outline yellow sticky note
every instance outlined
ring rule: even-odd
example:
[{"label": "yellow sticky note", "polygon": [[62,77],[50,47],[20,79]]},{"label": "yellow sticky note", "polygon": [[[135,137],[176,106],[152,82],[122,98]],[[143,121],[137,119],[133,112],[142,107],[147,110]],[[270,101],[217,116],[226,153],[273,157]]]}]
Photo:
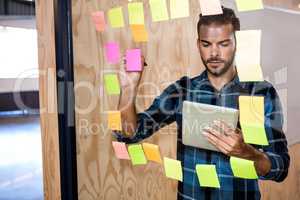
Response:
[{"label": "yellow sticky note", "polygon": [[145,25],[132,25],[130,26],[133,37],[135,42],[147,42],[148,40],[148,34],[146,30]]},{"label": "yellow sticky note", "polygon": [[170,0],[170,8],[171,18],[174,19],[180,18],[189,17],[189,0]]},{"label": "yellow sticky note", "polygon": [[143,151],[142,145],[138,144],[133,144],[135,145],[129,145],[128,147],[128,151],[133,165],[142,165],[147,164],[147,161],[145,155]]},{"label": "yellow sticky note", "polygon": [[143,149],[148,160],[153,161],[158,163],[162,163],[162,162],[159,149],[158,145],[151,144],[147,143],[143,143],[143,145],[142,143]]},{"label": "yellow sticky note", "polygon": [[199,182],[201,187],[207,187],[220,188],[220,185],[219,180],[217,174],[215,165],[201,164],[197,164],[196,166],[196,170],[198,177]]},{"label": "yellow sticky note", "polygon": [[249,30],[245,31],[236,31],[237,49],[235,58],[238,75],[241,82],[262,81],[264,80],[260,62],[261,62],[261,30]]},{"label": "yellow sticky note", "polygon": [[263,9],[263,1],[261,0],[236,0],[237,7],[238,11],[242,12],[243,11],[247,11]]},{"label": "yellow sticky note", "polygon": [[254,165],[254,161],[243,159],[235,157],[230,157],[230,163],[232,171],[235,177],[237,177],[247,179],[258,179],[258,176]]},{"label": "yellow sticky note", "polygon": [[149,0],[150,7],[152,16],[152,21],[155,22],[161,21],[165,21],[169,19],[167,7],[166,0]]},{"label": "yellow sticky note", "polygon": [[264,124],[264,97],[256,96],[240,96],[239,99],[240,121],[241,126],[244,140],[247,143],[251,144],[264,145],[268,145],[269,143],[266,134]]},{"label": "yellow sticky note", "polygon": [[108,11],[109,22],[110,22],[111,27],[116,28],[124,27],[124,21],[122,7],[115,7],[117,8],[113,8]]},{"label": "yellow sticky note", "polygon": [[133,3],[128,3],[128,7],[129,23],[130,25],[139,24],[139,25],[144,24],[144,16],[143,3],[141,2],[135,2]]},{"label": "yellow sticky note", "polygon": [[108,128],[115,131],[122,131],[121,116],[121,112],[119,111],[109,111],[108,114]]},{"label": "yellow sticky note", "polygon": [[180,161],[172,159],[165,157],[164,158],[164,165],[165,173],[168,178],[174,179],[180,181],[184,180],[183,179],[182,170],[182,166]]},{"label": "yellow sticky note", "polygon": [[216,15],[224,13],[223,12],[221,5],[220,0],[199,0],[201,11],[202,16],[212,15]]}]

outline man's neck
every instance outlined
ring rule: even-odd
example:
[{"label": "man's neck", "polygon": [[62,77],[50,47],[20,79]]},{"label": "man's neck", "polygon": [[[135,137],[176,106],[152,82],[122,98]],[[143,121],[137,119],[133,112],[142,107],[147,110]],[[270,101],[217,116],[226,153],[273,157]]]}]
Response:
[{"label": "man's neck", "polygon": [[222,75],[218,77],[215,76],[209,73],[208,74],[208,78],[213,87],[218,91],[219,91],[228,83],[233,79],[237,72],[235,67],[231,67],[227,72]]}]

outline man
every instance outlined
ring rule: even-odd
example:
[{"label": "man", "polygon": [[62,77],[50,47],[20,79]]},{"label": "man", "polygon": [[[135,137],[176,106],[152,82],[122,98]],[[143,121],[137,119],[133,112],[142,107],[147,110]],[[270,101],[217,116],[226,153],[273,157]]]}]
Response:
[{"label": "man", "polygon": [[[236,46],[235,31],[240,30],[240,23],[233,10],[223,7],[223,14],[211,16],[201,16],[197,25],[198,33],[197,44],[201,58],[206,69],[203,73],[194,78],[184,77],[167,87],[160,96],[156,98],[151,106],[144,112],[137,114],[134,105],[134,99],[127,94],[135,96],[140,79],[142,73],[127,73],[127,77],[121,77],[122,91],[119,108],[121,112],[123,129],[125,133],[116,133],[117,140],[129,143],[135,143],[149,137],[160,128],[176,121],[178,129],[177,159],[181,161],[183,166],[183,182],[178,184],[178,199],[251,199],[261,199],[257,180],[249,180],[233,177],[229,161],[230,155],[254,161],[255,167],[260,179],[282,181],[287,177],[290,160],[285,136],[282,130],[283,119],[281,106],[277,93],[271,84],[267,82],[239,82],[234,61]],[[214,125],[206,129],[204,134],[211,143],[221,151],[217,152],[187,146],[182,144],[182,106],[184,100],[234,108],[238,109],[238,97],[241,95],[263,96],[265,100],[265,128],[270,146],[262,146],[246,144],[243,140],[242,133],[238,127],[235,131],[224,122],[216,121]],[[213,189],[200,186],[195,169],[196,164],[215,164],[221,187],[220,189]]]}]

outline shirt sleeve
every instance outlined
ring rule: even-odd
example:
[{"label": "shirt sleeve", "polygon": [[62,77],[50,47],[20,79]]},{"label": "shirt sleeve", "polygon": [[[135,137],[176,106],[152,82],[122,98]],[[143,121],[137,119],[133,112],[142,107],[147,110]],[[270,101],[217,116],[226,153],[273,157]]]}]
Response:
[{"label": "shirt sleeve", "polygon": [[277,182],[281,182],[285,179],[287,175],[290,162],[290,157],[288,153],[287,141],[285,135],[283,131],[283,117],[281,104],[277,93],[274,87],[271,87],[268,92],[265,98],[265,126],[266,132],[269,142],[269,146],[262,147],[263,152],[267,155],[271,162],[271,169],[267,175],[258,177],[263,180],[273,180]]},{"label": "shirt sleeve", "polygon": [[176,120],[176,114],[179,110],[179,99],[182,98],[182,82],[186,80],[186,76],[182,78],[169,86],[164,90],[160,96],[156,97],[152,104],[148,109],[143,112],[139,113],[137,118],[137,127],[135,133],[132,137],[125,137],[122,133],[113,132],[118,141],[129,143],[136,143],[151,136],[154,133],[163,127],[170,124]]}]

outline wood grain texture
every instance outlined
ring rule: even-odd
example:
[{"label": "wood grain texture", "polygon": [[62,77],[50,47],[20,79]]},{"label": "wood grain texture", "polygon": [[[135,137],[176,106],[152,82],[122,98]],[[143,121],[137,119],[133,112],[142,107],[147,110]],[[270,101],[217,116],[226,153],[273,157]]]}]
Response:
[{"label": "wood grain texture", "polygon": [[[117,109],[119,97],[107,96],[103,88],[103,74],[113,70],[118,70],[121,65],[110,65],[106,62],[103,48],[106,42],[113,41],[119,42],[123,56],[126,49],[137,47],[142,49],[148,64],[143,75],[136,104],[140,112],[149,106],[155,97],[172,82],[184,75],[198,74],[202,69],[196,45],[196,25],[200,8],[197,0],[191,2],[191,9],[192,17],[165,22],[151,23],[150,9],[148,1],[144,1],[145,20],[150,42],[141,44],[134,43],[128,24],[127,1],[72,0],[74,58],[76,109],[77,151],[79,199],[85,200],[94,199],[176,199],[177,193],[177,183],[165,177],[162,165],[150,163],[144,166],[135,167],[128,161],[119,161],[114,155],[111,143],[112,139],[111,133],[107,129],[106,111]],[[108,9],[119,5],[123,7],[125,17],[126,27],[118,29],[109,28],[103,33],[97,33],[90,18],[91,12],[98,10],[108,11]],[[146,141],[159,145],[161,149],[161,155],[176,158],[176,125],[174,124],[157,133]]]},{"label": "wood grain texture", "polygon": [[262,195],[262,199],[265,200],[293,200],[300,199],[300,162],[299,157],[300,159],[300,144],[296,144],[290,147],[289,148],[289,153],[291,157],[289,172],[288,176],[283,182],[279,183],[268,181],[260,181],[260,187]]},{"label": "wood grain texture", "polygon": [[300,2],[300,0],[263,0],[264,4],[270,6],[281,8],[294,10],[299,11],[300,11],[300,6],[299,8]]},{"label": "wood grain texture", "polygon": [[53,0],[41,1],[37,0],[36,3],[37,30],[38,34],[38,54],[39,70],[40,74],[39,79],[40,113],[40,118],[42,138],[43,162],[43,172],[44,194],[44,200],[61,200],[60,179],[59,150],[58,129],[57,98],[55,54],[54,23]]}]

